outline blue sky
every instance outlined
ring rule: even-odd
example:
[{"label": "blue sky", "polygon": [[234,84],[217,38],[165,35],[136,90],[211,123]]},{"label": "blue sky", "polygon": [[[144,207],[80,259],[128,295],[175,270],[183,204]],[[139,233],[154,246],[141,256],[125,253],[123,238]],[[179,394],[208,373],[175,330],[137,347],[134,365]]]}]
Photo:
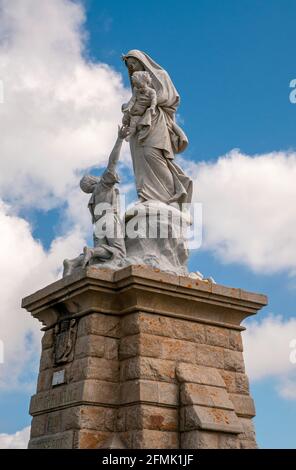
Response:
[{"label": "blue sky", "polygon": [[[289,82],[296,77],[295,51],[296,41],[295,25],[296,2],[291,0],[203,0],[138,2],[129,0],[125,2],[85,0],[86,21],[83,27],[86,48],[83,57],[88,62],[108,64],[123,76],[123,86],[128,87],[126,71],[120,59],[121,54],[136,48],[148,53],[169,72],[181,96],[179,118],[191,142],[184,158],[198,164],[202,161],[215,166],[219,158],[234,149],[241,155],[247,155],[246,164],[253,165],[256,157],[279,151],[284,162],[288,161],[289,152],[294,154],[296,145],[295,131],[296,107],[289,100]],[[295,319],[296,292],[295,272],[292,264],[279,258],[278,239],[273,243],[278,257],[275,263],[256,261],[254,256],[229,257],[217,242],[210,243],[202,249],[191,253],[190,269],[213,277],[219,283],[268,294],[270,304],[257,315],[262,321],[270,315],[282,315],[282,324]],[[257,411],[256,424],[259,447],[296,447],[295,425],[296,398],[286,398],[278,390],[282,380],[292,380],[295,373],[290,367],[287,377],[282,377],[280,372],[259,373],[250,384]],[[40,241],[46,251],[56,237],[64,235],[60,225],[64,222],[65,205],[61,201],[55,204],[54,199],[40,207],[32,202],[19,207],[16,214],[31,224],[33,236]],[[28,413],[29,399],[33,389],[23,391],[19,389],[0,391],[0,433],[13,433],[31,424]],[[259,192],[249,194],[257,199],[251,203],[259,207],[266,191],[271,191],[263,176]],[[229,188],[214,179],[204,180],[204,173],[200,175],[201,194],[204,195],[204,181],[213,181],[213,189],[219,183],[219,191],[227,192]],[[275,204],[274,225],[282,220],[282,214],[288,207]],[[276,185],[275,200],[288,183],[282,178]],[[128,169],[122,169],[124,183],[132,183],[132,177]],[[269,240],[273,257],[271,232],[259,235]],[[50,190],[50,196],[57,198],[58,191]],[[296,329],[290,331],[291,339],[296,337]],[[199,176],[195,183],[199,194]],[[282,227],[286,237],[288,224]],[[291,223],[291,237],[296,234]],[[257,228],[255,223],[251,229],[256,233]],[[37,377],[32,371],[32,383]],[[115,118],[109,117],[116,127]],[[105,160],[100,157],[99,165]],[[81,171],[83,164],[76,167]],[[289,200],[292,207],[295,201]],[[86,167],[94,164],[92,160]]]},{"label": "blue sky", "polygon": [[250,154],[290,148],[295,146],[295,110],[289,101],[289,83],[295,74],[295,67],[292,59],[295,42],[294,20],[296,7],[295,2],[287,0],[251,1],[214,0],[149,2],[149,6],[130,1],[121,3],[102,1],[98,2],[89,0],[87,28],[90,35],[89,51],[90,57],[107,62],[124,73],[124,66],[118,62],[118,55],[135,47],[135,37],[137,48],[148,52],[169,70],[182,97],[182,104],[179,110],[183,118],[190,141],[189,155],[197,159],[213,159],[236,147]]}]

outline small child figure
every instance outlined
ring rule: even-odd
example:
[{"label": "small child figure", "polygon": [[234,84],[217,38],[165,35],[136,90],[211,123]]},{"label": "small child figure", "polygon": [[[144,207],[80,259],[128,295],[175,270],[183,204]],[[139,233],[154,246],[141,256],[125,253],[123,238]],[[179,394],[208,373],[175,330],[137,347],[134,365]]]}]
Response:
[{"label": "small child figure", "polygon": [[150,74],[145,71],[138,71],[133,73],[131,79],[133,87],[133,95],[129,102],[122,105],[122,111],[124,114],[122,122],[124,126],[129,126],[129,134],[125,141],[129,141],[131,136],[137,132],[137,128],[144,126],[151,126],[151,116],[156,115],[157,95],[155,90],[152,86],[152,80]]}]

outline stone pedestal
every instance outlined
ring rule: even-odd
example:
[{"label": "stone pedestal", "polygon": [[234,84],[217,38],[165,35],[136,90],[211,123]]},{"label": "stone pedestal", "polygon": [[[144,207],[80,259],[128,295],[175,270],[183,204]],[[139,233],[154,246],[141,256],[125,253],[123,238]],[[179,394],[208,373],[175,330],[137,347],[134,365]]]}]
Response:
[{"label": "stone pedestal", "polygon": [[44,332],[37,392],[31,399],[30,412],[33,418],[29,448],[183,448],[256,448],[255,435],[252,420],[255,414],[254,404],[249,392],[248,378],[245,374],[240,322],[248,316],[254,314],[268,302],[265,296],[247,292],[181,276],[173,276],[144,266],[131,266],[117,271],[90,268],[56,282],[23,300],[23,306],[44,325]]}]

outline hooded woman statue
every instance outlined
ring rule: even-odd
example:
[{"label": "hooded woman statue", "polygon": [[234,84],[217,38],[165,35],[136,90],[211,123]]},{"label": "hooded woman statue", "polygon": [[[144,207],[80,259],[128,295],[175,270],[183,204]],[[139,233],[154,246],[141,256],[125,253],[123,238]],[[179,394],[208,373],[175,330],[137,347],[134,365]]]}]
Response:
[{"label": "hooded woman statue", "polygon": [[168,204],[173,203],[190,203],[192,195],[192,181],[174,161],[174,155],[185,150],[188,144],[188,140],[185,134],[175,121],[175,113],[180,102],[180,98],[167,72],[146,54],[138,50],[132,50],[122,57],[129,71],[130,80],[135,71],[145,71],[149,73],[152,79],[152,87],[156,90],[157,100],[156,112],[151,117],[151,123],[140,128],[135,134],[130,137],[130,147],[132,158],[138,196],[141,202],[155,200]]}]

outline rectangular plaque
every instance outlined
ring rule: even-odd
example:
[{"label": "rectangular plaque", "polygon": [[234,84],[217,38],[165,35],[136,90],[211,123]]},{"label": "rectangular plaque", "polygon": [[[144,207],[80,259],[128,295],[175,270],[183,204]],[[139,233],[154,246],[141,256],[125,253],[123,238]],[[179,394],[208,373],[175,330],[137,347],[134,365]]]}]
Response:
[{"label": "rectangular plaque", "polygon": [[65,369],[61,370],[60,370],[53,373],[52,382],[52,386],[56,386],[65,383]]}]

